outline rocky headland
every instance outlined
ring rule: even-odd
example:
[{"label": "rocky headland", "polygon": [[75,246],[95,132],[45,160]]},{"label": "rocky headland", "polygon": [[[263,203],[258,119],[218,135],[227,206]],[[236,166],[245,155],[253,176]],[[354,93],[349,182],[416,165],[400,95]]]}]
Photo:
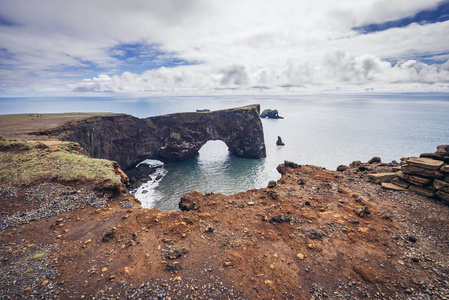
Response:
[{"label": "rocky headland", "polygon": [[[404,172],[405,163],[382,163],[378,158],[367,163],[355,162],[334,172],[318,167],[286,162],[277,167],[282,176],[279,180],[267,183],[267,187],[227,196],[214,193],[202,194],[194,190],[180,199],[180,211],[162,211],[142,208],[137,200],[126,192],[127,178],[115,162],[91,158],[79,144],[71,142],[56,143],[24,142],[5,139],[0,142],[0,213],[0,299],[102,299],[347,299],[447,299],[449,288],[449,207],[440,200],[415,193],[412,189],[392,190],[372,182],[372,174]],[[426,190],[442,191],[434,186],[435,180],[443,181],[441,176],[425,185]],[[435,172],[448,176],[444,154],[442,164]]]},{"label": "rocky headland", "polygon": [[94,158],[104,158],[117,161],[124,170],[130,169],[140,162],[146,159],[155,159],[167,162],[190,159],[196,157],[200,148],[209,140],[221,140],[226,143],[230,152],[236,156],[248,158],[264,158],[266,154],[262,124],[259,116],[260,110],[260,105],[252,105],[239,108],[229,109],[210,112],[206,110],[198,112],[172,114],[141,119],[128,115],[99,116],[65,124],[58,127],[31,133],[35,135],[47,136],[66,141],[76,141]]}]

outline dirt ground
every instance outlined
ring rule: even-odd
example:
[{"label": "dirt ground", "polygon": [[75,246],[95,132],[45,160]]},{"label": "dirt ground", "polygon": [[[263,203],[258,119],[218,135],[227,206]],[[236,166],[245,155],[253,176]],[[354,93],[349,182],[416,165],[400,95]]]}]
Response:
[{"label": "dirt ground", "polygon": [[[109,195],[95,192],[108,201],[103,207],[85,206],[13,227],[7,227],[0,236],[1,298],[118,299],[128,298],[157,299],[390,299],[449,299],[449,237],[448,228],[449,208],[431,199],[409,192],[388,191],[366,180],[366,172],[335,172],[312,166],[300,166],[291,169],[281,165],[282,178],[270,188],[249,191],[229,196],[211,193],[206,195],[193,191],[184,197],[183,203],[187,204],[192,210],[163,212],[153,209],[144,209],[128,194]],[[30,187],[24,187],[14,191],[3,189],[0,207],[2,219],[44,204],[30,202]],[[81,186],[71,186],[75,194]]]},{"label": "dirt ground", "polygon": [[53,114],[22,114],[0,115],[0,134],[6,138],[29,140],[46,140],[46,137],[29,135],[27,133],[41,131],[59,126],[65,123],[74,122],[91,117],[110,115],[113,113],[55,113]]}]

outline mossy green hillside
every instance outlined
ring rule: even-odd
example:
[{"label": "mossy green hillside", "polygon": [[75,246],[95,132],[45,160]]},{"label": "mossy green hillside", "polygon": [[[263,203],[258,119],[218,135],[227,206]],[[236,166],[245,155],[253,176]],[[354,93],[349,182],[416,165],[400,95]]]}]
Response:
[{"label": "mossy green hillside", "polygon": [[120,176],[116,175],[113,161],[101,159],[94,159],[80,153],[80,149],[77,143],[66,142],[54,147],[49,148],[42,144],[38,143],[30,143],[6,140],[0,142],[0,186],[14,186],[29,185],[34,182],[45,181],[74,182],[89,182],[95,184],[105,184],[108,188],[121,186]]}]

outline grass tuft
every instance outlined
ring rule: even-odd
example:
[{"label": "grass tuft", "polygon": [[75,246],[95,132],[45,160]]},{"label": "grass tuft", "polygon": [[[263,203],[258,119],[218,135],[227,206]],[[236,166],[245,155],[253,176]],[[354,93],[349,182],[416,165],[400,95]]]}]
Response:
[{"label": "grass tuft", "polygon": [[45,253],[41,253],[35,254],[32,258],[32,260],[38,260],[43,258],[48,254],[44,252]]}]

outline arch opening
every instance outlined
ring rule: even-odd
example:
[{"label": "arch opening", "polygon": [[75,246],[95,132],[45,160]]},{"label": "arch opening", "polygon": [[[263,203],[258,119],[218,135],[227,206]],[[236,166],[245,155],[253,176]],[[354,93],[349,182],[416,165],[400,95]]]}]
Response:
[{"label": "arch opening", "polygon": [[223,141],[219,140],[209,140],[200,148],[199,153],[198,160],[200,164],[204,164],[213,163],[223,162],[227,160],[230,154],[228,147]]}]

